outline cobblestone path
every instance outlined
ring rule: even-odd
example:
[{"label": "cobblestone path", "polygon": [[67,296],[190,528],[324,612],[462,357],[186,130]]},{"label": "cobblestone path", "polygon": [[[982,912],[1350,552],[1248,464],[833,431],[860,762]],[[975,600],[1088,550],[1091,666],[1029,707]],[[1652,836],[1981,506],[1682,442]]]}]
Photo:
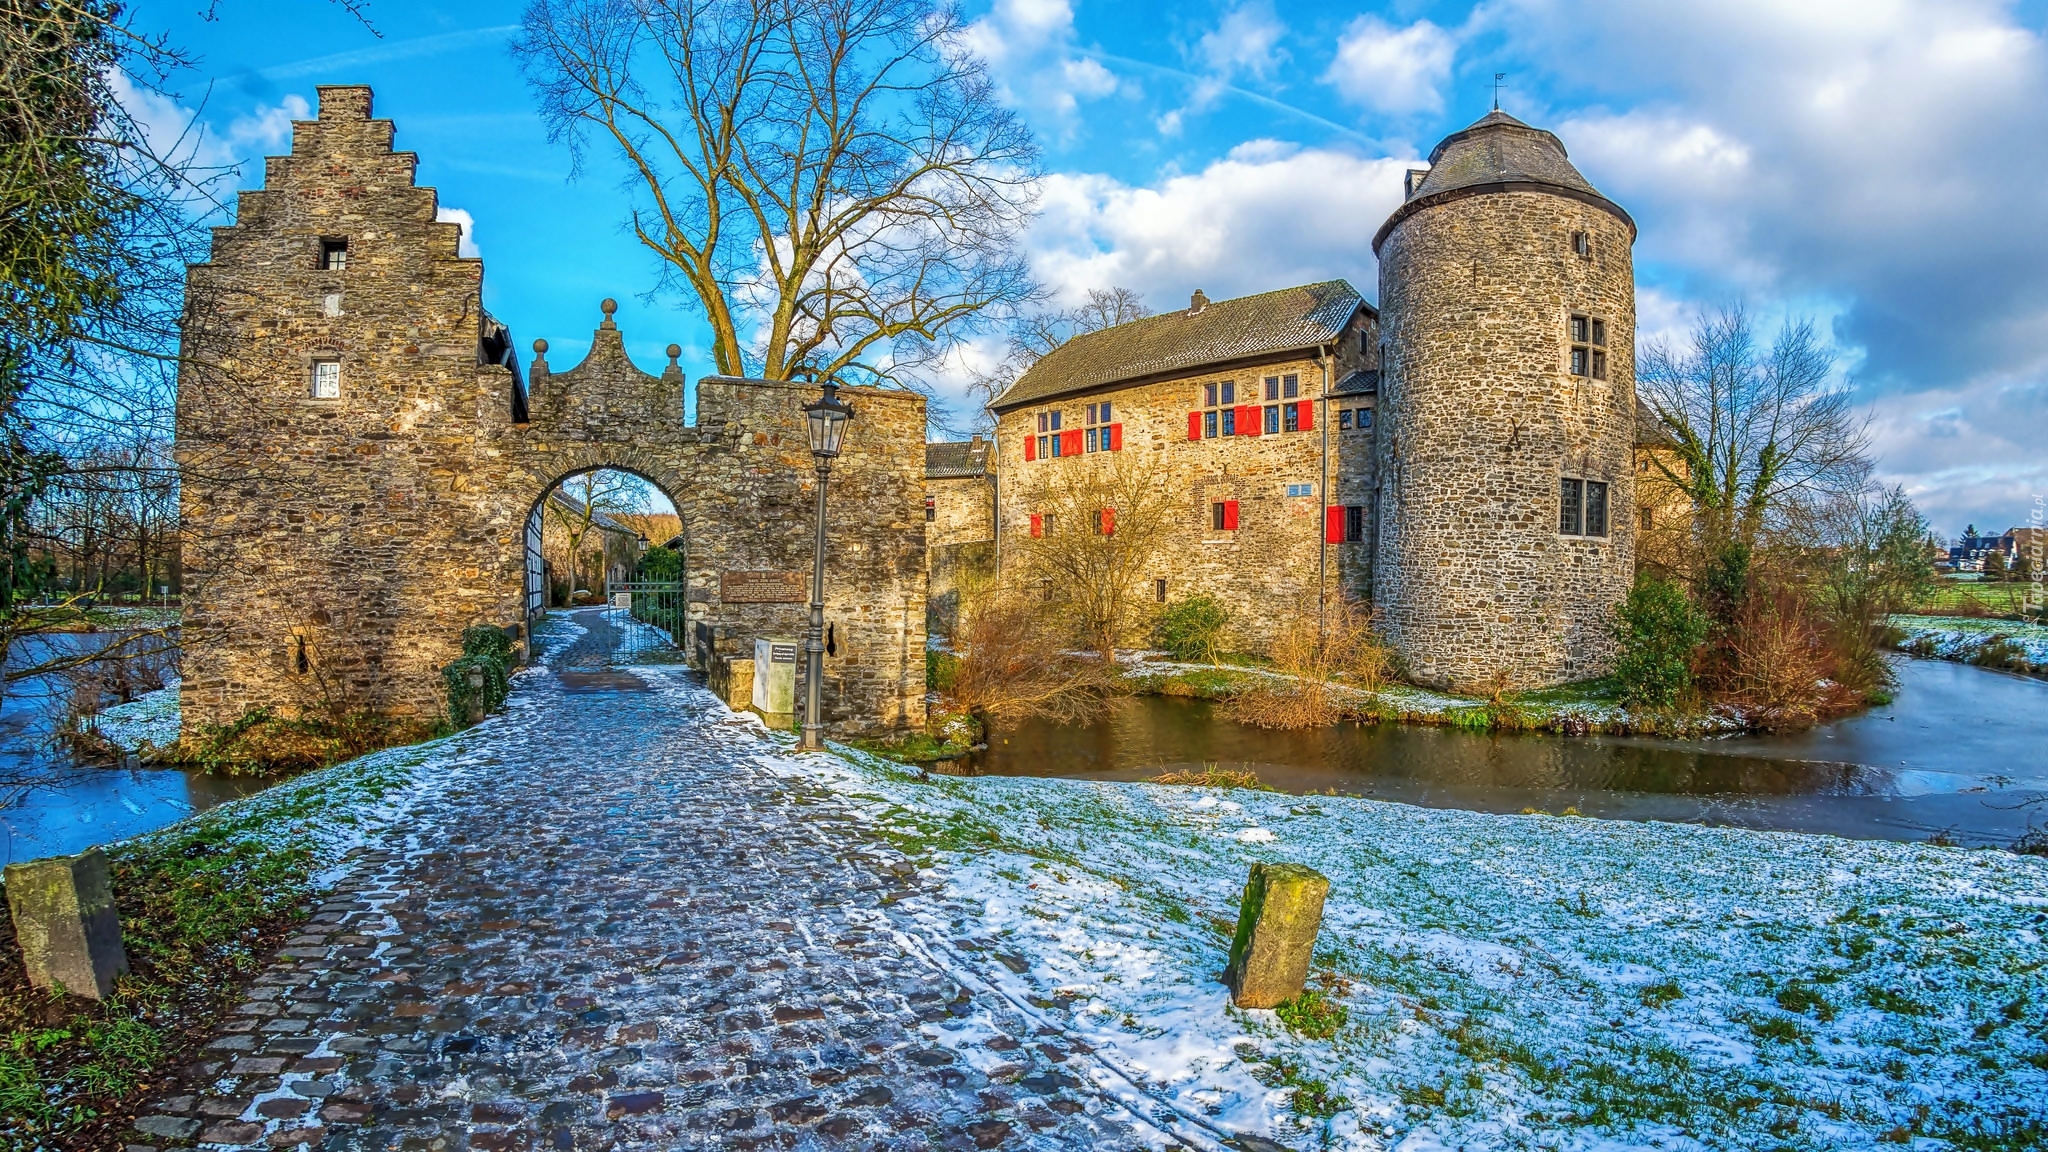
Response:
[{"label": "cobblestone path", "polygon": [[541,669],[520,676],[509,711],[463,737],[396,833],[351,855],[328,901],[280,954],[180,1089],[139,1122],[149,1147],[193,1144],[276,1148],[461,1150],[663,1148],[1125,1148],[1170,1143],[1077,1075],[1087,1049],[946,976],[909,935],[898,901],[927,899],[915,869],[827,791],[777,778],[754,764],[762,739],[671,665],[608,666],[619,635],[593,612],[576,614],[589,631]]}]

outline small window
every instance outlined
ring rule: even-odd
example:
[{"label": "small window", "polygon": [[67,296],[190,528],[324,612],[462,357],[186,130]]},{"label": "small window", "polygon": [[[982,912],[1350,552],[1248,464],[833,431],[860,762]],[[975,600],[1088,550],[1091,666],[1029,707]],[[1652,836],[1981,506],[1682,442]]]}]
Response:
[{"label": "small window", "polygon": [[1063,456],[1062,447],[1066,437],[1057,434],[1053,434],[1048,437],[1051,449],[1051,456],[1056,458]]},{"label": "small window", "polygon": [[1597,481],[1586,481],[1585,535],[1591,537],[1604,537],[1608,535],[1608,511],[1607,506],[1608,484]]},{"label": "small window", "polygon": [[1589,376],[1589,360],[1588,349],[1576,347],[1571,350],[1570,369],[1572,376]]},{"label": "small window", "polygon": [[345,238],[323,238],[320,243],[320,261],[319,266],[322,270],[341,271],[346,268],[348,246]]},{"label": "small window", "polygon": [[1056,526],[1056,519],[1054,513],[1043,513],[1041,519],[1043,535],[1049,536],[1054,533]]},{"label": "small window", "polygon": [[1349,409],[1345,409],[1339,411],[1339,430],[1350,430],[1353,426],[1353,411]]},{"label": "small window", "polygon": [[1222,502],[1212,502],[1211,509],[1211,527],[1213,531],[1221,531],[1225,530],[1226,510],[1226,504]]},{"label": "small window", "polygon": [[1583,498],[1584,481],[1573,478],[1562,478],[1560,482],[1560,502],[1559,533],[1563,535],[1581,535]]},{"label": "small window", "polygon": [[1587,317],[1581,316],[1573,316],[1570,321],[1571,340],[1576,343],[1586,343],[1589,339],[1589,322]]},{"label": "small window", "polygon": [[1219,433],[1219,417],[1217,412],[1212,410],[1204,413],[1203,418],[1204,438],[1216,438]]},{"label": "small window", "polygon": [[1270,401],[1279,399],[1280,377],[1274,376],[1264,378],[1264,399]]},{"label": "small window", "polygon": [[1300,389],[1298,375],[1290,374],[1282,377],[1282,397],[1289,399],[1298,398]]},{"label": "small window", "polygon": [[1312,497],[1314,493],[1314,485],[1307,483],[1286,485],[1286,494],[1289,498]]},{"label": "small window", "polygon": [[1345,507],[1344,520],[1344,530],[1345,542],[1350,543],[1362,542],[1364,538],[1364,506],[1354,505]]},{"label": "small window", "polygon": [[1281,430],[1280,417],[1280,406],[1266,406],[1263,410],[1263,430],[1265,434],[1276,434]]},{"label": "small window", "polygon": [[320,360],[313,363],[312,396],[317,399],[337,399],[341,396],[340,373],[340,365],[338,360]]},{"label": "small window", "polygon": [[1049,413],[1050,431],[1060,431],[1062,422],[1062,412],[1055,410]]},{"label": "small window", "polygon": [[1112,419],[1111,406],[1111,402],[1105,401],[1099,404],[1099,415],[1101,423],[1110,423]]},{"label": "small window", "polygon": [[932,523],[936,518],[935,498],[931,496],[927,496],[924,501],[925,505],[925,520]]},{"label": "small window", "polygon": [[1167,580],[1164,578],[1157,578],[1154,583],[1155,600],[1160,603],[1165,603],[1167,599]]},{"label": "small window", "polygon": [[1234,381],[1223,381],[1221,385],[1221,405],[1231,405],[1236,402]]},{"label": "small window", "polygon": [[1356,428],[1360,430],[1370,430],[1373,425],[1373,410],[1369,408],[1357,410]]},{"label": "small window", "polygon": [[1049,448],[1049,441],[1056,440],[1057,438],[1041,435],[1037,437],[1037,457],[1042,460],[1047,458],[1051,454]]},{"label": "small window", "polygon": [[1607,378],[1607,353],[1603,350],[1597,348],[1592,351],[1591,358],[1591,374],[1594,379],[1603,380]]},{"label": "small window", "polygon": [[1569,360],[1570,373],[1575,376],[1603,380],[1608,377],[1607,328],[1604,319],[1582,315],[1571,315],[1568,326],[1571,345]]},{"label": "small window", "polygon": [[1584,259],[1590,259],[1592,254],[1589,233],[1582,231],[1576,231],[1571,234],[1571,241],[1572,249],[1577,256]]},{"label": "small window", "polygon": [[1235,420],[1236,412],[1235,408],[1225,408],[1220,410],[1221,430],[1221,436],[1232,436],[1236,434]]},{"label": "small window", "polygon": [[1085,452],[1090,453],[1098,452],[1098,429],[1091,427],[1085,431]]},{"label": "small window", "polygon": [[1203,407],[1215,407],[1218,403],[1218,385],[1214,383],[1206,383],[1204,387]]},{"label": "small window", "polygon": [[1300,430],[1299,422],[1300,404],[1287,404],[1282,407],[1282,427],[1284,431],[1293,432]]},{"label": "small window", "polygon": [[1591,343],[1597,346],[1603,347],[1607,344],[1606,335],[1606,326],[1604,320],[1594,317],[1591,321]]},{"label": "small window", "polygon": [[1644,532],[1650,532],[1654,526],[1654,516],[1652,507],[1645,506],[1639,509],[1639,529]]},{"label": "small window", "polygon": [[1038,429],[1039,433],[1044,433],[1048,431],[1048,415],[1042,412],[1037,415]]}]

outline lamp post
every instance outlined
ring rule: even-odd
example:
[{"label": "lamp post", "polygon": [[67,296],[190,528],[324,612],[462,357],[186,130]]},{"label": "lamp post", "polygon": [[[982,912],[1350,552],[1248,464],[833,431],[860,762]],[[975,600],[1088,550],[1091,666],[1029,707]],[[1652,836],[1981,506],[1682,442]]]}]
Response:
[{"label": "lamp post", "polygon": [[836,399],[837,383],[828,379],[822,386],[822,398],[805,406],[810,446],[816,462],[817,479],[813,577],[807,650],[805,713],[799,747],[804,750],[822,750],[821,690],[824,650],[824,590],[827,488],[832,460],[839,454],[847,425],[854,415],[852,407]]}]

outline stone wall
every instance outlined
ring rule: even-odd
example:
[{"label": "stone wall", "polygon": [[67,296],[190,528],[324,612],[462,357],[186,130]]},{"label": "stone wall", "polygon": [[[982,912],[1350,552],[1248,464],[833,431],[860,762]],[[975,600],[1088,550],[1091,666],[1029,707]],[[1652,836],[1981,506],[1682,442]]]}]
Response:
[{"label": "stone wall", "polygon": [[[1610,608],[1626,595],[1634,569],[1634,295],[1629,225],[1594,205],[1537,191],[1479,194],[1428,208],[1398,224],[1380,251],[1380,303],[1384,345],[1378,454],[1381,495],[1375,590],[1384,630],[1421,683],[1469,689],[1536,686],[1597,676],[1609,668],[1614,648],[1606,629]],[[1610,483],[1610,535],[1605,539],[1559,535],[1559,477],[1583,477]],[[1569,370],[1568,317],[1578,310],[1607,320],[1609,371],[1605,381],[1574,377]],[[1591,259],[1573,252],[1573,232],[1590,234]]]},{"label": "stone wall", "polygon": [[[555,373],[537,341],[527,423],[515,422],[515,373],[482,357],[481,261],[458,256],[458,226],[435,222],[435,192],[414,185],[415,156],[392,151],[393,123],[371,118],[368,88],[322,87],[318,120],[294,123],[292,155],[268,160],[264,189],[241,193],[236,224],[215,230],[212,259],[189,269],[188,361],[179,386],[178,427],[186,569],[184,714],[188,734],[262,705],[284,709],[363,708],[431,717],[442,708],[438,670],[456,655],[464,626],[523,624],[525,523],[544,494],[563,478],[597,466],[624,469],[653,481],[674,501],[685,528],[691,621],[737,649],[763,633],[802,635],[804,603],[730,604],[721,599],[721,574],[736,571],[810,571],[815,475],[800,410],[816,389],[784,382],[708,377],[697,382],[697,422],[686,422],[678,351],[656,375],[634,366],[608,310],[581,365]],[[827,609],[836,647],[824,683],[827,717],[848,730],[896,727],[924,722],[923,399],[907,393],[849,389],[857,414],[832,477]],[[315,363],[340,364],[340,396],[314,396]],[[346,268],[321,269],[322,241],[347,241]]]},{"label": "stone wall", "polygon": [[926,523],[929,608],[928,628],[935,634],[950,634],[957,621],[963,585],[993,573],[995,558],[995,509],[997,482],[993,475],[950,478],[926,478],[925,493],[931,504],[931,519]]},{"label": "stone wall", "polygon": [[[1051,488],[1133,456],[1168,491],[1176,521],[1171,543],[1154,559],[1150,579],[1165,579],[1168,602],[1209,593],[1231,614],[1224,643],[1239,650],[1261,651],[1290,613],[1313,610],[1319,576],[1332,588],[1362,594],[1370,581],[1366,546],[1324,543],[1325,494],[1366,505],[1373,469],[1371,434],[1344,434],[1334,424],[1339,408],[1370,406],[1371,397],[1325,398],[1324,391],[1364,364],[1355,333],[1340,341],[1327,365],[1312,355],[1230,366],[1178,378],[1107,389],[1000,412],[996,436],[1002,481],[999,515],[1006,569],[1022,554],[1008,542],[1029,538],[1031,515],[1052,503]],[[1231,380],[1242,388],[1285,373],[1299,376],[1301,400],[1311,401],[1315,414],[1312,430],[1189,440],[1189,412],[1203,409],[1203,384]],[[1086,405],[1109,400],[1113,422],[1122,424],[1122,452],[1025,461],[1025,436],[1037,436],[1038,414],[1059,410],[1063,429],[1086,429]],[[1211,504],[1236,500],[1239,526],[1233,531],[1213,528]],[[1143,591],[1149,609],[1157,611],[1156,585]],[[1289,485],[1308,485],[1309,495],[1288,496]]]}]

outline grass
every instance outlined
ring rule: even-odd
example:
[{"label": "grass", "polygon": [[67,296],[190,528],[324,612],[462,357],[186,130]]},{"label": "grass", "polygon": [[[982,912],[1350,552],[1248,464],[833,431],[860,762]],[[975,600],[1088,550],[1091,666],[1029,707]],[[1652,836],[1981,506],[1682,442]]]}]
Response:
[{"label": "grass", "polygon": [[1283,1023],[1297,1034],[1308,1039],[1329,1040],[1348,1022],[1348,1009],[1320,990],[1310,989],[1276,1007],[1275,1012]]},{"label": "grass", "polygon": [[1997,583],[1942,580],[1913,607],[1915,612],[1933,615],[1985,616],[1990,615],[2021,615],[2025,609],[2025,600],[2031,586],[2027,583],[2001,582]]},{"label": "grass", "polygon": [[[170,1075],[194,1056],[268,957],[309,914],[313,875],[364,818],[361,810],[407,780],[425,753],[409,752],[371,758],[295,781],[106,850],[130,973],[118,980],[114,996],[101,1003],[32,989],[18,963],[0,964],[0,1148],[119,1148],[137,1109],[170,1083]],[[16,951],[11,922],[0,922],[0,954]]]},{"label": "grass", "polygon": [[899,763],[912,764],[926,764],[955,759],[968,755],[971,749],[964,745],[937,737],[926,731],[916,731],[908,734],[879,739],[850,738],[841,742],[850,746]]},{"label": "grass", "polygon": [[1199,771],[1189,770],[1174,771],[1148,778],[1146,782],[1163,785],[1198,786],[1245,789],[1268,792],[1278,791],[1263,783],[1255,771],[1223,769],[1210,762]]}]

